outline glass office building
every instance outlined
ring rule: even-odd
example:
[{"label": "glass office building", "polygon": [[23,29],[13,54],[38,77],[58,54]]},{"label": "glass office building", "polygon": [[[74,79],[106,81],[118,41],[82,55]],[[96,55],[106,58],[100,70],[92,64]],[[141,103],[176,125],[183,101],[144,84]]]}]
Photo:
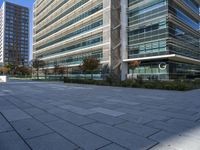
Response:
[{"label": "glass office building", "polygon": [[[61,66],[68,66],[73,74],[80,70],[80,65],[84,59],[90,57],[94,57],[100,60],[102,66],[118,63],[110,59],[113,55],[111,51],[111,47],[115,46],[116,42],[120,43],[119,34],[115,33],[111,35],[112,26],[119,25],[120,18],[119,20],[114,22],[110,22],[110,18],[117,20],[116,18],[120,16],[118,11],[112,12],[113,15],[111,15],[111,6],[119,6],[119,0],[114,0],[110,1],[106,0],[57,0],[36,0],[34,6],[34,35],[33,39],[34,43],[33,48],[33,54],[34,58],[40,59],[45,61],[47,65],[45,67],[50,69],[54,67],[55,64],[59,64]],[[112,40],[112,35],[115,36],[115,41]],[[114,59],[118,61],[120,59]]]},{"label": "glass office building", "polygon": [[[114,75],[119,79],[120,76],[123,81],[133,73],[137,76],[141,76],[145,79],[166,79],[189,78],[199,77],[200,73],[200,8],[199,10],[200,2],[197,0],[133,0],[67,0],[63,1],[49,0],[36,0],[34,4],[34,22],[33,53],[34,57],[46,61],[46,68],[53,68],[55,64],[71,67],[71,73],[76,73],[84,58],[90,57],[94,57],[100,60],[102,67],[107,66]],[[134,69],[130,69],[129,64],[134,61],[141,61],[141,65]],[[99,73],[103,72],[100,69]]]},{"label": "glass office building", "polygon": [[28,65],[29,57],[29,9],[25,7],[14,4],[8,2],[4,2],[1,8],[0,15],[0,43],[0,63],[6,65],[4,64],[23,65]]},{"label": "glass office building", "polygon": [[140,0],[129,0],[128,3],[128,59],[125,61],[129,63],[132,61],[137,60],[141,61],[141,65],[134,70],[129,67],[129,73],[133,73],[139,75],[146,79],[166,79],[189,78],[200,77],[200,11],[199,7],[200,5],[198,0],[150,0],[146,1]]}]

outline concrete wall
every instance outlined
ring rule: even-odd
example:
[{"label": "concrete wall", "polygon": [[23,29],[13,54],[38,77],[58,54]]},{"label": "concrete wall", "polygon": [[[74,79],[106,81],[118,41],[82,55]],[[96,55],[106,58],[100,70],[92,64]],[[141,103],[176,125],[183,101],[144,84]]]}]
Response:
[{"label": "concrete wall", "polygon": [[7,76],[0,76],[0,82],[7,82]]}]

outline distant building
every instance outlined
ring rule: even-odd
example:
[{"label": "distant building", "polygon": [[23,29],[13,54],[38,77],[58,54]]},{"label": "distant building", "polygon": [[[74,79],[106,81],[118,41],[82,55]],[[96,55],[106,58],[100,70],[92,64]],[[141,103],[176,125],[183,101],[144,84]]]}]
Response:
[{"label": "distant building", "polygon": [[[99,72],[100,76],[108,67],[109,72],[117,78],[123,80],[127,78],[133,73],[135,77],[141,76],[144,79],[155,79],[164,80],[184,78],[194,78],[200,76],[200,1],[198,0],[72,0],[58,1],[36,0],[34,4],[34,18],[33,57],[46,61],[46,68],[52,69],[55,63],[70,68],[72,74],[81,73],[80,66],[84,58],[90,57],[94,57],[100,60],[102,68]],[[132,69],[129,64],[134,61],[141,61],[141,65],[136,68]]]},{"label": "distant building", "polygon": [[29,57],[29,9],[25,7],[21,6],[8,2],[3,2],[3,4],[0,10],[0,63],[3,64],[24,65],[28,65]]}]

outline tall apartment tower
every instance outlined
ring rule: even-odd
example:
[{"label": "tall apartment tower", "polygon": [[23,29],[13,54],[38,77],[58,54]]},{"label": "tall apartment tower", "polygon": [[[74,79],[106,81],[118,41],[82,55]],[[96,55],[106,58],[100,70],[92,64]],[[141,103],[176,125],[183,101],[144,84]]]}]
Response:
[{"label": "tall apartment tower", "polygon": [[8,2],[4,1],[2,6],[0,10],[0,64],[4,64],[3,65],[7,64],[20,65],[28,65],[29,57],[29,9],[25,7],[21,6]]},{"label": "tall apartment tower", "polygon": [[[34,21],[33,54],[34,58],[40,59],[46,62],[46,68],[53,68],[55,63],[61,65],[65,65],[71,68],[71,73],[77,73],[83,60],[88,57],[94,57],[100,60],[102,68],[99,72],[101,74],[107,68],[112,75],[117,79],[124,79],[128,78],[130,74],[134,73],[135,77],[141,76],[144,79],[158,79],[165,80],[181,78],[194,78],[200,76],[200,2],[197,0],[67,0],[63,1],[57,0],[36,0],[34,4]],[[141,61],[140,65],[136,68],[131,68],[130,64],[135,61]]]}]

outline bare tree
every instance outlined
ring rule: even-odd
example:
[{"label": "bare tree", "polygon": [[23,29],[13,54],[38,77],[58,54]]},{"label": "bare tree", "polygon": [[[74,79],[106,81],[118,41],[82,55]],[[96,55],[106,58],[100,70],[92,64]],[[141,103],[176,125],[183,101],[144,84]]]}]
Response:
[{"label": "bare tree", "polygon": [[43,60],[35,59],[33,60],[32,61],[32,67],[36,69],[37,75],[37,79],[39,79],[39,69],[43,68],[45,66],[45,62]]},{"label": "bare tree", "polygon": [[129,63],[129,66],[132,70],[132,80],[133,78],[133,74],[135,69],[140,66],[141,62],[142,61],[135,60],[137,61],[133,61]]},{"label": "bare tree", "polygon": [[6,67],[0,67],[0,74],[6,75],[9,71],[10,70]]},{"label": "bare tree", "polygon": [[93,74],[96,69],[98,69],[100,62],[98,59],[94,58],[90,57],[92,58],[87,58],[83,60],[83,63],[81,67],[83,71],[89,71],[91,75],[91,79],[93,79]]}]

